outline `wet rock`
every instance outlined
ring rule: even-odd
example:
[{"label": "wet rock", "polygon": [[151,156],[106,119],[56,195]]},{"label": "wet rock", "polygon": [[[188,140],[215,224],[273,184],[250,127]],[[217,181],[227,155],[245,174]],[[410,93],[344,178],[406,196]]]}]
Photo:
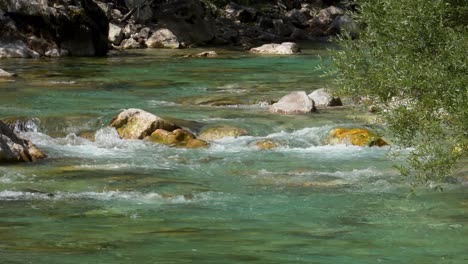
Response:
[{"label": "wet rock", "polygon": [[366,129],[360,128],[353,128],[349,129],[343,128],[336,128],[331,130],[328,136],[325,140],[325,143],[333,145],[338,144],[349,144],[359,146],[370,146],[368,147],[376,146],[380,147],[388,145],[388,143],[380,137],[374,133]]},{"label": "wet rock", "polygon": [[183,129],[177,129],[171,132],[163,129],[156,129],[150,136],[145,139],[155,143],[171,146],[181,147],[194,148],[205,147],[209,145],[203,140],[196,139],[195,135],[188,131]]},{"label": "wet rock", "polygon": [[269,111],[273,113],[286,114],[304,114],[309,113],[315,111],[314,103],[307,95],[304,91],[296,91],[298,92],[293,92],[281,98],[278,102],[274,104],[269,107]]},{"label": "wet rock", "polygon": [[45,158],[47,156],[41,151],[33,144],[28,140],[22,138],[17,135],[4,123],[0,120],[0,162],[30,162]]},{"label": "wet rock", "polygon": [[184,57],[216,57],[219,55],[214,51],[205,51],[200,53],[194,54],[185,55]]},{"label": "wet rock", "polygon": [[110,43],[117,46],[121,43],[124,37],[123,29],[119,26],[115,24],[111,23],[109,23],[109,31],[108,38]]},{"label": "wet rock", "polygon": [[246,102],[238,98],[234,97],[226,97],[226,95],[219,95],[213,94],[215,95],[201,96],[193,96],[189,97],[181,98],[178,102],[184,105],[193,105],[214,106],[218,106],[241,105],[246,103]]},{"label": "wet rock", "polygon": [[178,39],[169,29],[165,28],[163,28],[156,30],[146,41],[146,45],[151,48],[171,48],[175,49],[180,47],[181,45]]},{"label": "wet rock", "polygon": [[0,79],[6,79],[16,76],[15,74],[11,73],[8,72],[2,69],[0,69]]},{"label": "wet rock", "polygon": [[163,129],[167,131],[172,131],[179,128],[178,126],[159,117],[155,115],[140,109],[133,109],[128,109],[122,112],[118,115],[110,122],[110,126],[116,128],[118,133],[121,138],[130,139],[143,139],[148,136],[152,134],[156,129]]},{"label": "wet rock", "polygon": [[212,127],[205,130],[200,133],[199,138],[203,140],[218,140],[227,137],[232,137],[236,138],[240,136],[247,135],[248,135],[248,131],[244,129],[239,128],[231,126],[223,125],[220,126]]},{"label": "wet rock", "polygon": [[44,55],[48,57],[55,57],[55,58],[68,56],[70,54],[68,50],[64,49],[61,49],[53,48],[51,49],[46,51]]},{"label": "wet rock", "polygon": [[0,120],[16,133],[25,132],[36,132],[38,129],[40,122],[41,121],[37,118],[21,117],[7,117]]},{"label": "wet rock", "polygon": [[343,105],[341,99],[338,97],[334,97],[324,89],[322,88],[323,89],[318,89],[309,94],[308,97],[314,101],[316,107],[330,106],[328,107],[336,106],[341,106]]},{"label": "wet rock", "polygon": [[249,51],[253,53],[270,54],[296,54],[300,52],[300,48],[299,47],[296,43],[289,42],[285,42],[281,44],[265,44],[259,47],[253,48]]},{"label": "wet rock", "polygon": [[260,149],[273,149],[278,147],[280,145],[276,142],[271,140],[260,140],[262,141],[257,141],[255,144],[256,147]]}]

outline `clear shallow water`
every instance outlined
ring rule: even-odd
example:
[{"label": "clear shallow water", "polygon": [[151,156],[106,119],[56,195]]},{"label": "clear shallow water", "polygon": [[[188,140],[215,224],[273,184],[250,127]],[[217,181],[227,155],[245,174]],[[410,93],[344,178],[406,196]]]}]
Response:
[{"label": "clear shallow water", "polygon": [[[324,110],[318,114],[303,116],[278,116],[269,114],[260,101],[279,98],[291,90],[310,90],[331,85],[317,66],[326,61],[327,52],[320,46],[310,46],[301,56],[283,57],[255,56],[235,51],[220,51],[223,55],[214,59],[180,58],[184,53],[197,51],[137,51],[119,56],[99,59],[13,60],[0,61],[2,68],[18,73],[20,77],[13,82],[0,82],[0,117],[16,116],[37,117],[36,128],[25,134],[49,155],[49,159],[33,164],[19,164],[0,167],[0,263],[465,263],[468,259],[467,196],[465,187],[458,184],[446,184],[444,193],[421,189],[417,196],[408,198],[408,188],[393,169],[385,148],[364,148],[348,146],[324,146],[321,139],[335,126],[367,125],[353,118],[350,110]],[[249,130],[250,136],[214,141],[208,149],[191,150],[165,147],[145,142],[119,139],[113,130],[104,127],[120,110],[131,107],[141,108],[159,115],[188,120],[187,126],[195,130],[211,125],[228,124]],[[259,139],[274,139],[282,145],[275,150],[259,150],[253,145]],[[201,106],[196,103],[228,99],[238,106]],[[89,131],[97,131],[95,143],[76,135]]]}]

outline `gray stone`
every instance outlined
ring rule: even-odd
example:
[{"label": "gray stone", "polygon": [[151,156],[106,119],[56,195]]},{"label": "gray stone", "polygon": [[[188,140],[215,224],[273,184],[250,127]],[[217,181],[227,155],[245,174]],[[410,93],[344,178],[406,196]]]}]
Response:
[{"label": "gray stone", "polygon": [[285,42],[281,44],[265,44],[259,47],[253,48],[249,51],[253,53],[270,54],[296,54],[300,52],[300,48],[299,47],[296,43],[290,42]]},{"label": "gray stone", "polygon": [[338,97],[334,97],[324,89],[322,88],[323,89],[318,89],[314,91],[308,95],[309,98],[314,101],[316,107],[317,106],[341,106],[343,105],[341,99]]},{"label": "gray stone", "polygon": [[5,79],[10,78],[16,75],[12,73],[10,73],[0,68],[0,79]]},{"label": "gray stone", "polygon": [[165,28],[163,28],[156,30],[146,41],[146,45],[151,48],[179,48],[181,45],[177,38],[169,29]]},{"label": "gray stone", "polygon": [[134,39],[133,38],[129,38],[122,41],[120,45],[120,48],[125,49],[135,49],[142,48],[141,44]]},{"label": "gray stone", "polygon": [[109,42],[114,45],[120,45],[124,37],[123,29],[119,26],[115,24],[111,23],[109,23],[109,35],[108,33]]},{"label": "gray stone", "polygon": [[38,160],[46,157],[47,156],[28,140],[22,138],[16,134],[4,123],[0,120],[0,163],[5,162],[30,162]]},{"label": "gray stone", "polygon": [[278,102],[274,104],[269,107],[269,111],[273,113],[286,114],[304,114],[309,113],[315,110],[314,102],[310,99],[304,91],[296,91],[298,92],[293,92],[281,98]]}]

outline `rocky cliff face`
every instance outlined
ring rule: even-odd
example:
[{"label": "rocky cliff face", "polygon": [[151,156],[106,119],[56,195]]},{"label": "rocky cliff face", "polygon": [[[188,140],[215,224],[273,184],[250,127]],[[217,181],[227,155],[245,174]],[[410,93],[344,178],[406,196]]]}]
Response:
[{"label": "rocky cliff face", "polygon": [[66,54],[77,56],[101,56],[106,54],[108,49],[107,33],[108,29],[108,19],[96,3],[91,0],[82,0],[78,1],[68,0],[0,0],[0,57],[28,57],[51,56],[62,56]]}]

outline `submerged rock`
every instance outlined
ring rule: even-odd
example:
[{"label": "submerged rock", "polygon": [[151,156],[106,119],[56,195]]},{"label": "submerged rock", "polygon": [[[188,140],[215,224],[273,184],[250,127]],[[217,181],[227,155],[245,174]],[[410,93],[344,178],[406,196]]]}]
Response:
[{"label": "submerged rock", "polygon": [[349,144],[359,146],[370,146],[368,147],[376,146],[380,147],[388,145],[388,143],[380,137],[374,133],[362,128],[353,128],[349,129],[343,128],[336,128],[331,130],[328,136],[325,140],[325,143],[334,145],[335,144]]},{"label": "submerged rock", "polygon": [[308,97],[314,101],[316,107],[317,106],[341,106],[343,105],[341,99],[338,97],[334,97],[324,89],[322,88],[323,89],[318,89],[309,94]]},{"label": "submerged rock", "polygon": [[205,51],[200,53],[194,54],[185,55],[184,57],[216,57],[219,55],[214,51]]},{"label": "submerged rock", "polygon": [[313,102],[307,95],[304,91],[296,91],[298,92],[293,92],[283,97],[276,103],[270,106],[269,111],[273,113],[288,114],[304,114],[309,113],[316,110]]},{"label": "submerged rock", "polygon": [[240,136],[247,135],[248,135],[248,131],[244,129],[239,128],[231,126],[223,125],[220,126],[212,127],[205,130],[201,132],[199,138],[205,140],[218,140],[227,137],[232,137],[236,138]]},{"label": "submerged rock", "polygon": [[120,137],[126,139],[142,139],[150,135],[157,129],[163,129],[168,131],[172,131],[179,128],[178,126],[144,110],[132,108],[133,109],[128,109],[122,112],[118,115],[110,122],[110,126],[116,128],[117,131]]},{"label": "submerged rock", "polygon": [[28,140],[22,138],[17,135],[4,123],[0,120],[0,162],[30,162],[45,158],[47,156],[33,144]]},{"label": "submerged rock", "polygon": [[299,47],[296,43],[290,42],[285,42],[281,44],[265,44],[259,47],[253,48],[249,51],[253,53],[270,54],[296,54],[300,52],[300,48]]},{"label": "submerged rock", "polygon": [[21,117],[7,117],[0,120],[16,133],[23,132],[34,132],[38,130],[38,127],[41,121],[37,118]]}]

